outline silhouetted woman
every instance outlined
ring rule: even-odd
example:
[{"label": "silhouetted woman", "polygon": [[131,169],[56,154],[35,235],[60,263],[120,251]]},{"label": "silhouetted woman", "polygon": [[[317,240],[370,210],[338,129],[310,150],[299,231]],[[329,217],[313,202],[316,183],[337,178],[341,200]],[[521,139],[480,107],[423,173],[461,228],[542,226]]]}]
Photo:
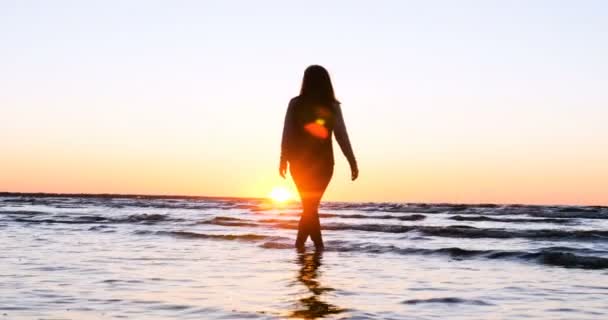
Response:
[{"label": "silhouetted woman", "polygon": [[309,235],[318,250],[323,248],[323,243],[318,212],[320,201],[333,173],[334,161],[332,146],[332,133],[335,133],[336,139],[342,151],[350,164],[352,181],[358,177],[358,167],[350,143],[343,118],[339,102],[335,97],[330,77],[326,69],[316,64],[305,69],[300,95],[292,99],[289,103],[285,118],[282,140],[282,146],[279,173],[284,179],[289,164],[290,172],[298,189],[303,207],[303,212],[299,223],[297,237],[295,245],[299,249],[303,248]]}]

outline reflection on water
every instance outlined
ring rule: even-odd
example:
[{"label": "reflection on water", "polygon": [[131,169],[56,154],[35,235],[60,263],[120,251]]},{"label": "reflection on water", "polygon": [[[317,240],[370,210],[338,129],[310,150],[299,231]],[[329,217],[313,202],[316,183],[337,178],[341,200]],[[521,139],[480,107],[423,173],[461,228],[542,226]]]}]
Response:
[{"label": "reflection on water", "polygon": [[334,290],[331,288],[322,286],[318,278],[318,269],[322,264],[322,251],[315,251],[309,253],[303,252],[298,255],[297,262],[301,267],[297,276],[297,280],[306,286],[311,293],[310,296],[299,299],[297,303],[297,309],[291,313],[291,317],[307,319],[313,319],[326,316],[332,314],[337,314],[345,311],[345,309],[336,306],[322,301],[321,297],[324,292]]}]

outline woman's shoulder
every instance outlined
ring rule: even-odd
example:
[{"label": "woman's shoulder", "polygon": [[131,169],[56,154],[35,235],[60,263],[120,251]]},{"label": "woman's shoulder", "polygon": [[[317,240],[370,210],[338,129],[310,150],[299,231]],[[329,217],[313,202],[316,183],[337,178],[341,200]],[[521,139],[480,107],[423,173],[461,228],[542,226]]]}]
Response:
[{"label": "woman's shoulder", "polygon": [[301,98],[298,94],[298,96],[292,97],[290,100],[289,104],[294,104],[299,102],[300,100],[301,102]]},{"label": "woman's shoulder", "polygon": [[302,97],[298,95],[290,99],[288,106],[290,109],[294,109],[303,104],[303,100],[304,101]]}]

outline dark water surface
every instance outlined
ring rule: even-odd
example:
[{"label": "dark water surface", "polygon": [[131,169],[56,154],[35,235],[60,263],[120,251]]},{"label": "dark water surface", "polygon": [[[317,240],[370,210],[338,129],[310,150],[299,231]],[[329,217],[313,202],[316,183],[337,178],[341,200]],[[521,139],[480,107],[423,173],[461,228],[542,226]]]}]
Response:
[{"label": "dark water surface", "polygon": [[321,209],[326,251],[299,253],[292,249],[298,217],[297,205],[277,206],[260,200],[242,199],[125,197],[66,197],[4,196],[0,199],[0,319],[178,319],[281,319],[285,318],[394,319],[608,319],[608,207],[459,205],[368,203],[325,203]]}]

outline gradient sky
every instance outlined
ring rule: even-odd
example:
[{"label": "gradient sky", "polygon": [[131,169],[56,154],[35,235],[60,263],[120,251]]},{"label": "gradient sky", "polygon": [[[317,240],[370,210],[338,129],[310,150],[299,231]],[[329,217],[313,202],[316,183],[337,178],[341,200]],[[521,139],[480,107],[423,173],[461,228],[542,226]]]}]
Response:
[{"label": "gradient sky", "polygon": [[304,68],[311,64],[322,64],[330,71],[361,169],[360,180],[350,183],[347,161],[336,151],[336,169],[325,199],[354,201],[539,203],[544,204],[608,204],[608,3],[604,1],[19,1],[1,0],[0,5],[0,187],[1,191],[172,194],[223,196],[265,196],[274,186],[285,184],[277,172],[283,118],[288,100],[297,94]]}]

